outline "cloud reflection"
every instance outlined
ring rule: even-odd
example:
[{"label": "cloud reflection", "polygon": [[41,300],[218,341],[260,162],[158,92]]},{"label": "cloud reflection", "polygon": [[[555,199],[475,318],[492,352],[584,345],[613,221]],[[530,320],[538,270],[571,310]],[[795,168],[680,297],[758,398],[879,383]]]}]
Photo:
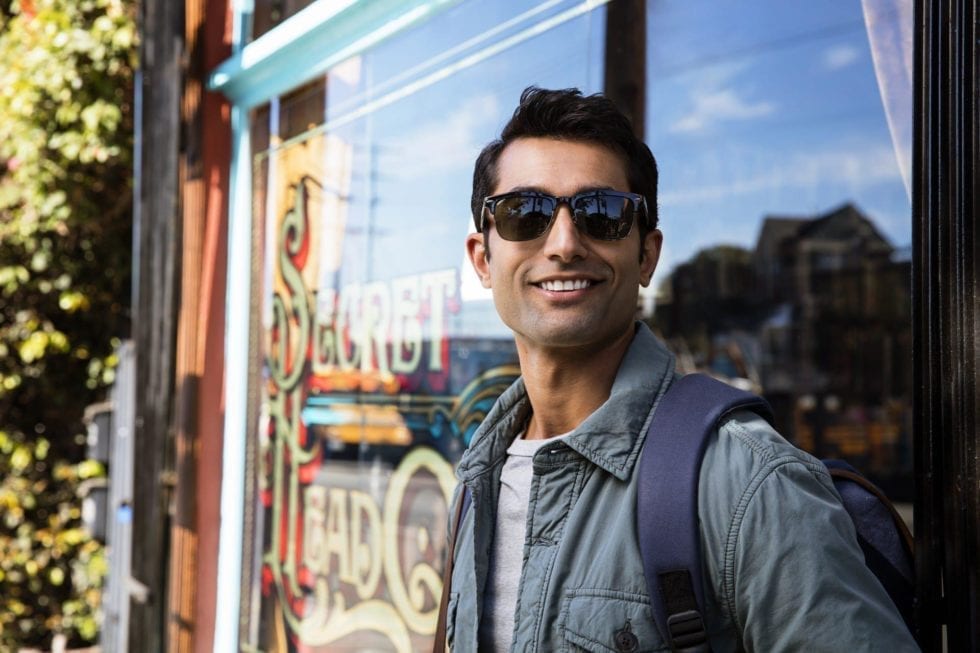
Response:
[{"label": "cloud reflection", "polygon": [[669,131],[675,133],[703,131],[712,126],[723,122],[737,120],[747,120],[770,115],[775,111],[775,104],[766,101],[750,102],[744,99],[732,88],[698,92],[693,95],[694,107],[692,111],[670,126]]}]

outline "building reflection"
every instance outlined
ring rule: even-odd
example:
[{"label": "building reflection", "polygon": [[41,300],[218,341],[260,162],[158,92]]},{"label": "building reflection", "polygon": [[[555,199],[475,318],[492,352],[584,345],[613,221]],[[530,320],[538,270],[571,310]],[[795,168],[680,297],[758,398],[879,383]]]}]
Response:
[{"label": "building reflection", "polygon": [[896,498],[909,498],[912,492],[911,409],[910,257],[907,250],[894,247],[860,208],[848,202],[825,213],[809,217],[765,216],[753,250],[724,244],[704,249],[676,268],[662,286],[652,324],[674,346],[682,371],[703,370],[766,396],[774,408],[778,428],[790,439],[819,457],[843,457],[866,473]]}]

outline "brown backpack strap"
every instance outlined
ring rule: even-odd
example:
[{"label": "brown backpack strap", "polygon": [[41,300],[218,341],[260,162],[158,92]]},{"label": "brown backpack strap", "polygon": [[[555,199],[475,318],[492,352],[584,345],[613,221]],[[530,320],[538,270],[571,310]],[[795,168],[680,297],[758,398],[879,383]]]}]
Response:
[{"label": "brown backpack strap", "polygon": [[858,485],[876,497],[881,504],[887,508],[894,522],[904,546],[911,558],[914,553],[914,539],[908,527],[894,505],[878,487],[858,473],[836,467],[827,467],[831,476],[846,479]]},{"label": "brown backpack strap", "polygon": [[444,653],[447,649],[447,625],[448,607],[454,563],[454,555],[456,542],[466,500],[466,492],[465,487],[459,496],[456,508],[443,574],[443,589],[441,598],[433,647],[433,653]]}]

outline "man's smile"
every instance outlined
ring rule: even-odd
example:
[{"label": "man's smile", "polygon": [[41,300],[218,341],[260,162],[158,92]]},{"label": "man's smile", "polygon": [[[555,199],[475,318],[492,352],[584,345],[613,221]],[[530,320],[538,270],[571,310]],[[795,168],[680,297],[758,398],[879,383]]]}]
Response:
[{"label": "man's smile", "polygon": [[557,292],[566,292],[585,289],[590,287],[598,283],[598,281],[584,278],[559,280],[558,279],[546,280],[539,282],[535,282],[534,285],[548,291]]}]

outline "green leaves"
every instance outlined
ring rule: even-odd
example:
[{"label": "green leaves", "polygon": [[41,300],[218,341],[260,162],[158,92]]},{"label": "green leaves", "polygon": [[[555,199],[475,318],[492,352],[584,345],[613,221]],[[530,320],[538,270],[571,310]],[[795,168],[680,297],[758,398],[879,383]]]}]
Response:
[{"label": "green leaves", "polygon": [[104,551],[80,525],[80,508],[73,503],[80,479],[105,475],[102,466],[92,461],[76,465],[60,463],[53,470],[44,462],[51,443],[40,437],[32,444],[18,443],[5,432],[0,431],[0,588],[0,650],[15,650],[28,642],[38,644],[53,632],[75,633],[77,641],[90,641],[99,632],[96,617],[100,598],[98,593],[106,573]]},{"label": "green leaves", "polygon": [[[71,207],[68,194],[58,187],[72,176],[73,166],[96,163],[129,166],[129,127],[132,74],[135,63],[136,33],[130,3],[119,0],[99,0],[77,3],[66,0],[35,0],[32,12],[22,12],[20,3],[13,3],[14,14],[0,34],[0,107],[0,158],[7,170],[1,182],[0,209],[20,207],[39,229],[56,231],[68,221],[85,218]],[[0,239],[28,236],[18,225],[0,224]]]},{"label": "green leaves", "polygon": [[49,649],[52,635],[64,632],[72,646],[93,642],[99,629],[96,617],[105,565],[103,550],[81,527],[79,484],[106,475],[102,463],[84,460],[84,407],[103,398],[115,375],[115,351],[128,331],[131,234],[132,88],[136,56],[135,3],[130,0],[9,0],[0,11],[0,204],[0,651],[30,646]]}]

